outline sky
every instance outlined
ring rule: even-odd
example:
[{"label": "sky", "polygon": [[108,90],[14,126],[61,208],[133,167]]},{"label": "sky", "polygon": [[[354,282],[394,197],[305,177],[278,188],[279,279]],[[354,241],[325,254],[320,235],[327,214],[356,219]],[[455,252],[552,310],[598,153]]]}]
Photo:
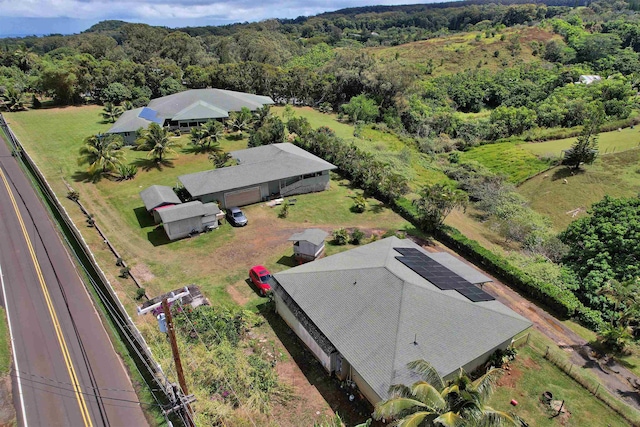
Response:
[{"label": "sky", "polygon": [[112,19],[172,27],[219,25],[241,22],[252,22],[272,18],[295,18],[299,16],[308,16],[349,7],[382,5],[429,3],[442,0],[287,0],[273,1],[247,0],[44,0],[0,0],[0,37],[32,35],[45,35],[54,33],[69,34],[78,33],[88,28],[99,21]]}]

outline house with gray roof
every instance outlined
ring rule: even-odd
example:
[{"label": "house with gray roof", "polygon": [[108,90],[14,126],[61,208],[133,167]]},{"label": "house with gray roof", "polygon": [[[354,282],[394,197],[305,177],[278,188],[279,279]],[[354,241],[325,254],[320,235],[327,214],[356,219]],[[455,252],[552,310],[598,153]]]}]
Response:
[{"label": "house with gray roof", "polygon": [[223,215],[218,207],[215,203],[208,203],[204,204],[199,201],[192,201],[186,203],[158,208],[157,211],[162,223],[164,229],[169,239],[174,240],[186,237],[193,234],[202,232],[218,226],[218,220]]},{"label": "house with gray roof", "polygon": [[279,143],[230,152],[231,156],[237,161],[237,165],[179,176],[178,179],[192,198],[205,203],[215,201],[222,207],[241,206],[259,202],[274,197],[282,197],[326,190],[329,185],[329,171],[335,169],[334,165],[290,143]]},{"label": "house with gray roof", "polygon": [[372,405],[387,398],[389,387],[395,384],[411,384],[419,379],[406,367],[409,362],[421,359],[428,361],[444,378],[452,378],[460,368],[470,372],[485,363],[492,353],[509,345],[514,336],[528,328],[531,323],[496,300],[477,286],[491,279],[446,253],[429,253],[411,241],[390,237],[275,274],[272,286],[278,313],[307,346],[328,372],[354,383]]},{"label": "house with gray roof", "polygon": [[212,119],[226,119],[231,111],[239,111],[244,108],[254,111],[266,105],[275,104],[270,97],[234,91],[209,88],[211,89],[193,89],[154,99],[146,107],[125,111],[107,133],[118,134],[122,136],[126,144],[134,144],[138,129],[145,129],[154,122],[172,129],[179,129],[186,132],[195,127]]},{"label": "house with gray roof", "polygon": [[153,185],[144,190],[139,193],[147,211],[148,212],[153,215],[156,224],[160,223],[161,219],[158,213],[158,209],[167,206],[177,205],[182,203],[181,201],[171,187],[158,185]]}]

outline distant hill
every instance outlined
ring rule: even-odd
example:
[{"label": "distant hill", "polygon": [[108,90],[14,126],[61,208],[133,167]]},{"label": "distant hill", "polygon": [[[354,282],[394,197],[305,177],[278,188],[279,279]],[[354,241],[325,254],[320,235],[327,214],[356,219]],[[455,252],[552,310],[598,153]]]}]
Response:
[{"label": "distant hill", "polygon": [[98,32],[111,31],[117,30],[124,25],[128,24],[127,22],[119,20],[104,20],[106,21],[101,21],[82,32],[85,33]]}]

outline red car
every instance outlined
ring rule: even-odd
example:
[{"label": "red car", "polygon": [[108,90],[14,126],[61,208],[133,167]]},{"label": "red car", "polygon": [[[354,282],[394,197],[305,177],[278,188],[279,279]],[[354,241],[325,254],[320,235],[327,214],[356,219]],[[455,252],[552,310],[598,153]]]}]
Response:
[{"label": "red car", "polygon": [[258,265],[253,267],[249,271],[249,277],[251,281],[259,290],[261,295],[265,296],[271,291],[271,287],[268,283],[272,276],[269,271],[263,266]]}]

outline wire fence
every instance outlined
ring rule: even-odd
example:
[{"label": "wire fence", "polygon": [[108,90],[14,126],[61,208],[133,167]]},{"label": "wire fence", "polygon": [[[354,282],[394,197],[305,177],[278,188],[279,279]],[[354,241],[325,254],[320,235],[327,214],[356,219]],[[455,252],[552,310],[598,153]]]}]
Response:
[{"label": "wire fence", "polygon": [[[612,410],[628,422],[635,427],[640,427],[640,412],[634,408],[628,405],[613,394],[584,368],[571,362],[567,354],[561,350],[552,349],[550,346],[540,347],[530,340],[530,332],[517,338],[512,341],[512,347],[519,348],[526,346],[538,354],[557,367],[581,386],[592,394]],[[593,364],[600,363],[594,359]],[[600,367],[604,370],[606,367]]]},{"label": "wire fence", "polygon": [[[12,155],[22,162],[24,166],[34,179],[53,215],[61,228],[68,247],[86,274],[88,280],[105,308],[103,312],[117,328],[124,343],[128,350],[130,355],[155,398],[167,403],[174,401],[173,391],[162,369],[153,356],[144,338],[130,317],[106,276],[98,264],[83,237],[40,170],[28,154],[12,131],[0,112],[0,129],[8,139],[12,149]],[[115,250],[110,244],[110,249]]]}]

